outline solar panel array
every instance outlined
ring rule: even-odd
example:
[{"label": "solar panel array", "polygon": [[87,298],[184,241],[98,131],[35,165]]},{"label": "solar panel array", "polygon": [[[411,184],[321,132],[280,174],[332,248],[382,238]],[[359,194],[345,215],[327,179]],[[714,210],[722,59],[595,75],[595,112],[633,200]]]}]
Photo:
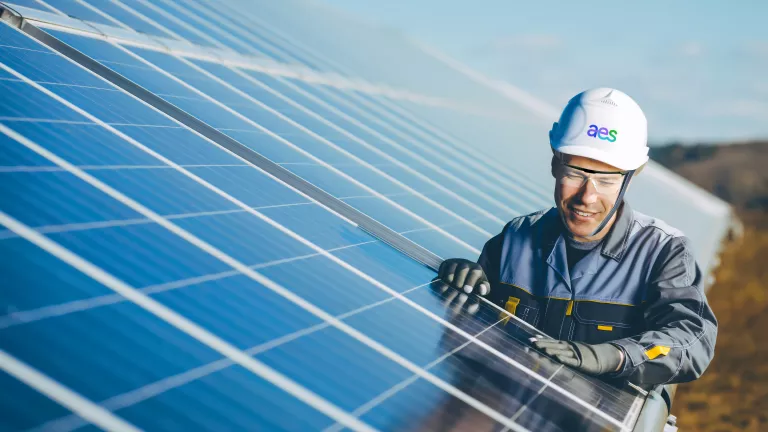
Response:
[{"label": "solar panel array", "polygon": [[489,159],[471,161],[476,169],[465,169],[449,155],[464,149],[400,105],[434,103],[421,95],[360,81],[248,20],[252,11],[220,4],[214,6],[199,0],[26,0],[7,5],[0,31],[0,248],[3,291],[0,304],[0,430],[71,430],[96,427],[119,430],[349,429],[631,430],[643,401],[643,391],[621,383],[607,383],[575,373],[529,347],[536,332],[483,301],[431,284],[439,257],[476,258],[485,241],[513,217],[550,205],[546,188]]}]

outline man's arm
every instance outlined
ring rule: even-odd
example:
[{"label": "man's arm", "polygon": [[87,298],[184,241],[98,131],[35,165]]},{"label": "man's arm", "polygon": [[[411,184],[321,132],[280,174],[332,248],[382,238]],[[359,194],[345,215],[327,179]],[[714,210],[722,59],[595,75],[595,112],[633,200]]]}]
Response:
[{"label": "man's arm", "polygon": [[483,269],[491,285],[491,292],[493,292],[499,278],[500,259],[503,239],[506,228],[486,242],[480,255],[477,262]]},{"label": "man's arm", "polygon": [[697,379],[706,369],[713,357],[717,332],[717,321],[707,302],[702,286],[702,275],[687,244],[687,237],[676,237],[664,246],[652,273],[644,316],[647,331],[635,336],[610,342],[622,348],[627,356],[618,375],[638,384],[655,384],[688,382]]}]

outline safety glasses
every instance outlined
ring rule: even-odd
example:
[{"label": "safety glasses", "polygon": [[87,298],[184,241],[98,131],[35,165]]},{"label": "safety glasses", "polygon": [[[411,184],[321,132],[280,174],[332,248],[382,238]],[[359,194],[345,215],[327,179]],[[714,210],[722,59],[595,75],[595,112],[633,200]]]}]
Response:
[{"label": "safety glasses", "polygon": [[565,186],[575,188],[580,188],[585,185],[587,181],[591,181],[598,193],[604,195],[609,195],[617,193],[621,188],[624,178],[627,173],[620,171],[616,172],[596,171],[567,164],[562,161],[560,169],[559,182]]}]

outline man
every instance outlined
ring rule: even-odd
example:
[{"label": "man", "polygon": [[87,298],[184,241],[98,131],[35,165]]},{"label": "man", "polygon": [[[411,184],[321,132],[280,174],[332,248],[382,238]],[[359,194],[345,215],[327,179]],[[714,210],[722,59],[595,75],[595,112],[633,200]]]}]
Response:
[{"label": "man", "polygon": [[448,259],[441,265],[438,278],[455,288],[482,295],[553,338],[533,342],[536,347],[559,361],[589,374],[613,378],[625,378],[637,384],[651,385],[692,381],[702,374],[713,357],[717,328],[717,322],[702,290],[702,277],[687,240],[680,231],[659,220],[634,211],[623,198],[633,178],[647,163],[647,121],[640,107],[626,94],[614,89],[598,88],[585,91],[571,99],[549,134],[552,151],[551,172],[556,180],[554,195],[557,207],[512,219],[500,233],[487,242],[477,263],[461,259]]}]

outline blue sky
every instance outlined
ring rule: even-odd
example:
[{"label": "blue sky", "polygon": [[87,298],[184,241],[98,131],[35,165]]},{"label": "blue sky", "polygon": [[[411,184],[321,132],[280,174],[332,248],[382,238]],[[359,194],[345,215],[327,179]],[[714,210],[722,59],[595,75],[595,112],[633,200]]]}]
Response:
[{"label": "blue sky", "polygon": [[649,135],[653,142],[683,141],[738,140],[768,137],[768,1],[758,0],[735,2],[709,0],[670,2],[655,0],[633,3],[606,1],[583,2],[561,1],[466,0],[315,0],[356,16],[374,25],[398,30],[469,65],[491,77],[503,79],[557,106],[564,105],[571,96],[586,88],[600,86],[617,87],[634,97],[645,110],[649,120]]}]

